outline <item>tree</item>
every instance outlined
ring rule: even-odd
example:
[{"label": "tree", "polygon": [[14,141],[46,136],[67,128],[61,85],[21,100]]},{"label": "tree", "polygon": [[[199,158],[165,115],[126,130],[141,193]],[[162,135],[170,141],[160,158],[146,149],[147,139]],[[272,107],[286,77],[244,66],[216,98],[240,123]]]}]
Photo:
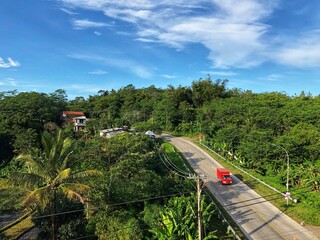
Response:
[{"label": "tree", "polygon": [[197,107],[202,107],[205,102],[209,102],[213,99],[223,98],[226,97],[227,92],[226,91],[226,85],[228,81],[229,80],[224,80],[218,79],[213,83],[210,76],[208,76],[208,78],[204,80],[202,78],[201,80],[192,82],[192,94],[194,105]]},{"label": "tree", "polygon": [[0,183],[0,187],[11,186],[17,188],[24,188],[28,189],[27,195],[25,197],[22,205],[27,212],[32,212],[37,211],[44,212],[45,209],[49,208],[51,215],[52,239],[55,239],[56,235],[57,226],[55,217],[57,196],[63,195],[69,199],[79,201],[83,203],[87,200],[84,194],[86,192],[90,189],[90,186],[82,183],[81,180],[86,177],[98,175],[100,173],[95,170],[89,170],[74,172],[69,166],[68,168],[70,156],[72,153],[73,144],[71,140],[63,137],[60,129],[55,137],[47,132],[42,133],[42,138],[43,152],[37,149],[33,150],[31,154],[22,154],[17,157],[17,160],[22,162],[25,166],[25,172],[18,172],[11,174],[8,178],[1,181]]},{"label": "tree", "polygon": [[136,240],[143,239],[143,233],[140,227],[139,222],[132,213],[132,211],[122,210],[107,209],[103,211],[101,211],[95,215],[93,219],[96,221],[95,232],[99,239],[107,239],[128,240]]},{"label": "tree", "polygon": [[33,148],[38,147],[39,140],[37,139],[39,138],[38,135],[34,129],[31,129],[29,128],[18,132],[15,136],[15,140],[13,144],[15,154],[16,153],[25,153],[29,151],[29,150]]},{"label": "tree", "polygon": [[[187,240],[197,239],[198,234],[197,223],[197,201],[195,195],[187,197],[183,196],[170,199],[168,205],[163,209],[165,210],[159,212],[159,216],[158,223],[153,223],[150,232],[153,233],[154,238],[163,240],[170,239],[189,239]],[[207,236],[203,239],[215,239],[216,237],[214,231],[210,227],[210,222],[213,215],[214,211],[212,203],[208,204],[206,203],[205,198],[202,198],[201,204],[201,208],[203,209],[202,217],[204,226],[209,230]]]},{"label": "tree", "polygon": [[246,135],[241,141],[236,155],[238,154],[243,155],[246,161],[242,163],[245,167],[258,172],[264,175],[266,171],[266,163],[268,160],[268,156],[273,152],[267,148],[269,142],[271,142],[271,136],[270,132],[266,131],[252,131]]},{"label": "tree", "polygon": [[[14,150],[20,150],[24,145],[23,141],[30,137],[30,144],[33,140],[35,145],[40,144],[40,132],[42,132],[45,124],[50,122],[58,124],[60,120],[61,112],[64,106],[65,99],[63,90],[57,90],[56,92],[50,95],[42,93],[32,92],[26,92],[18,93],[15,91],[9,95],[7,93],[0,95],[0,160],[6,165],[10,159],[14,156]],[[25,134],[26,131],[32,134]]]}]

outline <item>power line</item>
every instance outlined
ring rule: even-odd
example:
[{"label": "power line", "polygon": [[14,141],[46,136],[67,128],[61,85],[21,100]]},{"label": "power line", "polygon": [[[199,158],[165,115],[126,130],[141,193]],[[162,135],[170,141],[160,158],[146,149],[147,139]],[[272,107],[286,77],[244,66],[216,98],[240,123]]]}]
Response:
[{"label": "power line", "polygon": [[189,175],[190,173],[191,172],[186,172],[178,168],[169,157],[167,154],[168,153],[163,152],[165,153],[163,153],[164,157],[174,169],[182,174]]},{"label": "power line", "polygon": [[[190,174],[190,172],[187,172],[183,171],[177,167],[169,157],[165,151],[164,149],[160,149],[159,152],[160,152],[159,155],[160,158],[164,164],[168,169],[169,171],[174,172],[170,167],[169,168],[167,164],[165,163],[167,163],[174,169],[178,172],[177,174],[176,172],[176,174],[184,178],[188,177]],[[160,148],[159,145],[158,147]],[[162,157],[163,155],[163,159]],[[178,173],[179,173],[180,173],[179,175]]]},{"label": "power line", "polygon": [[183,178],[187,178],[188,176],[189,175],[185,175],[184,173],[184,175],[177,173],[179,172],[174,171],[167,165],[165,161],[159,153],[160,160],[161,159],[164,164],[168,169],[171,173],[172,172],[177,175]]},{"label": "power line", "polygon": [[[143,202],[145,201],[158,199],[170,197],[176,196],[184,194],[189,194],[193,192],[191,191],[187,191],[185,192],[181,192],[173,194],[164,195],[150,198],[147,198],[130,201],[118,203],[112,204],[108,204],[105,206],[110,207],[115,206],[124,205],[132,203]],[[44,215],[33,217],[33,219],[37,219],[44,218],[48,217],[61,215],[73,213],[80,212],[85,210],[84,208],[80,208],[82,209],[73,210],[51,214]]]},{"label": "power line", "polygon": [[[170,158],[167,153],[167,151],[166,153],[163,149],[162,152],[163,152],[165,156],[168,161],[168,162],[172,163],[173,167],[178,171],[182,173],[187,174],[187,175],[190,174],[190,170],[189,172],[186,172],[177,167]],[[181,161],[183,162],[181,159],[180,155],[178,155]]]},{"label": "power line", "polygon": [[[77,210],[62,212],[55,214],[46,215],[35,217],[32,219],[37,219],[54,216],[64,214],[77,212],[85,210],[83,209],[79,209]],[[152,198],[148,198],[147,200],[159,199],[160,198],[164,198],[170,196],[176,196],[182,194],[188,193],[188,194],[192,192],[185,192],[183,193],[173,194],[156,197]],[[107,205],[109,206],[113,206],[122,204],[126,204],[134,202],[141,202],[146,200],[147,199],[140,199],[142,200],[124,202],[123,203]],[[77,238],[73,239],[75,240],[78,239],[85,239],[90,237],[94,237],[96,235],[86,235],[88,236],[84,236]],[[130,226],[129,227],[118,229],[115,231],[112,232],[116,232],[124,230],[129,228],[133,228]],[[19,228],[21,228],[17,226],[14,226],[9,229]],[[149,229],[153,229],[151,228],[148,228],[144,229],[139,229],[143,231]],[[163,220],[165,219],[160,219]],[[138,228],[137,230],[139,230]],[[109,232],[111,232],[110,230]]]}]

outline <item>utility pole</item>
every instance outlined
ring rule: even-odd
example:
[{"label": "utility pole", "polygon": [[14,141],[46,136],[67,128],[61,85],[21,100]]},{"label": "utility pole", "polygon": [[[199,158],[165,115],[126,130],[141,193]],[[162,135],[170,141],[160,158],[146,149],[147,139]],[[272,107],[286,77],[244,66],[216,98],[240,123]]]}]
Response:
[{"label": "utility pole", "polygon": [[197,176],[197,197],[198,213],[198,232],[199,238],[197,239],[201,240],[203,239],[202,236],[203,236],[202,231],[202,219],[201,202],[201,195],[202,189],[201,184],[201,180],[199,176]]},{"label": "utility pole", "polygon": [[202,179],[203,179],[207,178],[202,174],[196,176],[195,174],[193,175],[189,175],[188,179],[196,179],[197,181],[197,204],[198,222],[198,239],[201,240],[203,239],[203,226],[202,217],[201,200],[201,195],[202,189],[204,186],[202,183]]}]

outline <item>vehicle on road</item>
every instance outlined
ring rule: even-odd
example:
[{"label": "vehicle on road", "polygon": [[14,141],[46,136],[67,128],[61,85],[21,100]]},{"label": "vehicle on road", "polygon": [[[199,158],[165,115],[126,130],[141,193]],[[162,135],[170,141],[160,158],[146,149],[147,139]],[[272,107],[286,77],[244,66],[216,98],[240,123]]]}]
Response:
[{"label": "vehicle on road", "polygon": [[232,179],[230,171],[224,168],[218,168],[217,167],[216,172],[217,177],[222,184],[232,184]]}]

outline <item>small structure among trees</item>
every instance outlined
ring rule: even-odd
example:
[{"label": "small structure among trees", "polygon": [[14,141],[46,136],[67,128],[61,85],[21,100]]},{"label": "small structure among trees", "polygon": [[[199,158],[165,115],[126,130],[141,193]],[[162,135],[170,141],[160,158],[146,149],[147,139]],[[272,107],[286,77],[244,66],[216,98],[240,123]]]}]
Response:
[{"label": "small structure among trees", "polygon": [[63,125],[64,127],[69,124],[73,124],[73,129],[75,132],[85,129],[86,125],[86,121],[88,120],[82,111],[63,111],[62,117],[61,118],[63,122]]},{"label": "small structure among trees", "polygon": [[126,132],[126,129],[122,128],[109,128],[111,129],[106,129],[100,130],[100,137],[103,137],[110,138],[115,135],[118,134],[120,134]]}]

